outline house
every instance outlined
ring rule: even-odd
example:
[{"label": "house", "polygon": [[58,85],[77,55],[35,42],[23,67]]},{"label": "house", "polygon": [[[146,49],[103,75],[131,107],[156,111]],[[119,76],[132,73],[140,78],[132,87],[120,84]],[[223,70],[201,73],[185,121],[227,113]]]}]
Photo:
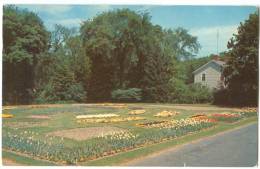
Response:
[{"label": "house", "polygon": [[194,79],[194,83],[200,83],[210,88],[211,89],[217,89],[224,85],[224,78],[222,73],[225,65],[225,62],[221,61],[217,59],[214,59],[203,65],[194,71],[193,70]]}]

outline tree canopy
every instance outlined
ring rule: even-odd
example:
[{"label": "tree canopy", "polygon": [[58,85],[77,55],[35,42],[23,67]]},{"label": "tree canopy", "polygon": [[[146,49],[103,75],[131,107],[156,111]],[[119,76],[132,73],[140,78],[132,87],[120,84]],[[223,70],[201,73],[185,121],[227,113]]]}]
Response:
[{"label": "tree canopy", "polygon": [[[197,53],[199,46],[196,37],[191,36],[185,29],[179,28],[175,30],[164,30],[158,25],[153,25],[150,20],[151,16],[147,13],[138,13],[125,9],[102,13],[93,19],[85,22],[81,28],[81,35],[83,38],[86,53],[90,58],[92,66],[91,71],[91,76],[88,90],[90,99],[97,100],[105,100],[110,99],[112,90],[118,89],[137,88],[141,88],[144,93],[144,98],[151,101],[167,101],[167,83],[174,74],[173,62],[179,59],[184,59],[192,57],[192,53]],[[166,98],[159,98],[165,96]]]},{"label": "tree canopy", "polygon": [[230,40],[228,44],[229,51],[228,55],[229,59],[227,66],[224,71],[225,78],[225,82],[228,88],[229,98],[229,102],[233,104],[237,104],[241,105],[244,104],[249,105],[247,104],[252,104],[257,105],[258,85],[258,56],[259,50],[258,52],[259,42],[259,13],[257,12],[250,15],[248,19],[238,27],[238,34],[234,35]]},{"label": "tree canopy", "polygon": [[46,30],[40,18],[35,14],[31,12],[24,10],[20,10],[14,6],[4,6],[3,15],[3,97],[5,102],[12,102],[19,103],[17,102],[27,103],[31,101],[30,92],[34,87],[35,70],[35,66],[42,55],[49,47],[49,34]]},{"label": "tree canopy", "polygon": [[[35,13],[19,9],[14,6],[6,5],[4,7],[3,24],[3,96],[4,104],[75,102],[131,101],[185,103],[202,103],[212,101],[212,92],[207,87],[197,84],[193,84],[192,72],[200,66],[211,60],[213,56],[196,59],[195,57],[201,47],[196,36],[192,35],[184,28],[165,29],[151,22],[151,16],[146,12],[137,12],[126,9],[120,9],[101,13],[93,18],[85,21],[81,25],[80,29],[73,28],[69,29],[61,25],[55,25],[54,29],[48,32],[40,18]],[[230,51],[220,54],[229,59],[228,65],[224,72],[226,79],[228,98],[238,98],[244,103],[255,103],[258,89],[257,77],[258,69],[258,13],[254,13],[239,27],[238,32],[230,41],[228,45]]]}]

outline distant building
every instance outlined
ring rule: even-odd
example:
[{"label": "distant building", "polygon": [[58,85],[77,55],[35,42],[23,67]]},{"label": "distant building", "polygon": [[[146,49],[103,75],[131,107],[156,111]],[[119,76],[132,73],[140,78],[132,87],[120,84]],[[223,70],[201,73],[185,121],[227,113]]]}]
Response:
[{"label": "distant building", "polygon": [[215,58],[216,59],[214,59],[203,65],[194,71],[193,70],[194,79],[194,83],[200,83],[210,88],[211,89],[217,89],[224,85],[224,78],[222,73],[225,65],[225,62],[219,60]]}]

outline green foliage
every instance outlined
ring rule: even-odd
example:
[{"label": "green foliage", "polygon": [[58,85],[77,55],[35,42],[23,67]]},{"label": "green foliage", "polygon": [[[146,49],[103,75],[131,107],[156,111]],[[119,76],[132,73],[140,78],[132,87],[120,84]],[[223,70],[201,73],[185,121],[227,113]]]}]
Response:
[{"label": "green foliage", "polygon": [[78,102],[84,102],[86,99],[86,92],[83,87],[80,83],[74,83],[76,84],[72,84],[68,89],[66,93],[64,101],[65,100],[72,100]]},{"label": "green foliage", "polygon": [[150,57],[145,66],[145,70],[144,83],[144,96],[146,101],[155,102],[169,102],[169,94],[170,90],[169,85],[169,81],[171,77],[173,74],[170,68],[171,64],[171,61],[166,57],[162,56],[160,57],[155,55]]},{"label": "green foliage", "polygon": [[113,88],[118,88],[129,87],[130,79],[136,75],[132,75],[130,70],[133,70],[140,63],[140,57],[143,57],[144,50],[148,50],[143,47],[144,42],[146,37],[145,36],[149,30],[150,22],[147,14],[138,14],[127,9],[106,12],[99,15],[92,20],[86,21],[81,28],[81,32],[83,39],[86,53],[90,58],[92,66],[88,90],[90,99],[95,100],[106,100],[110,99],[110,93]]},{"label": "green foliage", "polygon": [[51,71],[48,76],[50,80],[46,83],[42,84],[38,90],[35,94],[36,100],[36,102],[46,103],[47,102],[70,101],[75,101],[80,102],[85,101],[86,97],[86,92],[83,87],[81,83],[76,81],[76,77],[74,72],[71,70],[70,66],[63,57],[61,58],[56,60],[56,62],[55,66],[50,68]]},{"label": "green foliage", "polygon": [[28,103],[31,101],[31,97],[29,91],[34,88],[35,76],[35,67],[41,54],[45,52],[48,48],[49,33],[45,29],[41,20],[37,15],[31,12],[24,10],[20,10],[14,6],[6,5],[3,9],[3,98],[4,104],[11,103]]},{"label": "green foliage", "polygon": [[137,88],[131,88],[127,89],[123,90],[124,89],[119,89],[112,91],[111,95],[113,100],[118,101],[123,101],[121,102],[128,101],[134,101],[132,102],[141,101],[142,99],[142,90]]},{"label": "green foliage", "polygon": [[213,104],[220,105],[226,105],[230,104],[230,100],[232,99],[229,94],[229,90],[225,88],[220,88],[222,89],[216,90],[213,92]]},{"label": "green foliage", "polygon": [[14,6],[6,5],[8,6],[4,6],[3,17],[3,51],[4,55],[3,60],[11,63],[15,62],[19,62],[27,59],[29,63],[32,64],[37,55],[45,51],[48,47],[48,39],[49,33],[45,29],[41,20],[37,15],[31,12],[24,10],[20,10]]},{"label": "green foliage", "polygon": [[205,86],[200,85],[202,84],[194,84],[186,85],[183,81],[179,79],[174,78],[172,79],[171,80],[171,88],[172,90],[171,97],[172,102],[177,103],[208,103],[212,102],[213,98],[213,97],[212,91]]},{"label": "green foliage", "polygon": [[227,86],[227,90],[229,97],[222,101],[229,104],[244,105],[257,105],[258,89],[258,56],[259,50],[258,52],[259,42],[259,13],[257,12],[250,15],[248,20],[243,23],[241,23],[238,29],[238,34],[233,37],[228,43],[229,53],[228,52],[229,60],[227,66],[224,70],[225,82]]},{"label": "green foliage", "polygon": [[[200,48],[197,38],[189,34],[185,28],[169,29],[163,29],[158,25],[151,24],[151,16],[145,12],[135,12],[128,9],[116,10],[102,13],[90,20],[85,21],[80,28],[80,36],[75,28],[69,29],[60,25],[56,25],[54,30],[50,33],[46,31],[42,21],[35,13],[20,9],[11,5],[6,5],[3,9],[3,104],[14,103],[47,102],[70,101],[82,102],[86,100],[87,96],[89,101],[110,101],[112,92],[112,99],[129,99],[139,100],[139,92],[132,89],[142,90],[142,100],[152,102],[164,102],[189,103],[212,102],[212,93],[207,88],[193,83],[193,71],[210,60],[213,56],[197,59],[193,59]],[[228,44],[229,51],[220,55],[229,59],[227,66],[224,71],[225,81],[227,88],[214,93],[214,103],[221,104],[257,105],[258,77],[258,50],[259,40],[258,36],[259,16],[257,12],[250,15],[249,19],[242,23],[238,29],[238,34],[233,37]]]},{"label": "green foliage", "polygon": [[90,100],[99,101],[109,100],[111,91],[116,88],[142,88],[144,95],[144,100],[148,101],[165,102],[169,101],[169,79],[174,76],[174,64],[177,59],[184,59],[192,56],[199,50],[199,45],[196,37],[191,36],[185,29],[179,28],[175,30],[164,30],[158,25],[153,25],[150,21],[150,17],[148,13],[138,13],[125,9],[120,10],[105,12],[97,16],[92,20],[88,20],[81,26],[81,34],[83,38],[84,46],[86,53],[90,58],[91,62],[91,74],[89,80],[88,91]]},{"label": "green foliage", "polygon": [[186,95],[188,96],[191,103],[211,103],[213,98],[212,97],[212,93],[209,88],[208,88],[205,86],[198,84],[193,84],[189,85],[189,93]]},{"label": "green foliage", "polygon": [[36,102],[42,103],[67,101],[82,102],[86,100],[86,94],[85,84],[89,75],[89,71],[90,65],[88,57],[86,56],[82,47],[81,39],[74,33],[74,29],[68,29],[60,25],[56,25],[55,29],[52,33],[52,45],[51,52],[40,59],[40,64],[37,65],[37,88],[33,93]]},{"label": "green foliage", "polygon": [[192,59],[198,52],[201,46],[200,45],[197,40],[197,37],[190,35],[186,29],[179,27],[176,29],[172,30],[170,29],[165,31],[165,40],[167,44],[170,48],[169,49],[173,54],[173,56],[177,58],[179,60],[185,60]]}]

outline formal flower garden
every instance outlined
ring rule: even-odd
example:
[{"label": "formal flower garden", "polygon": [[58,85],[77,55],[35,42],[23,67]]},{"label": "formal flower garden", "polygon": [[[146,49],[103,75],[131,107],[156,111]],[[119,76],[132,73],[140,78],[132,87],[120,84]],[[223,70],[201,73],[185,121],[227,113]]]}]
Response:
[{"label": "formal flower garden", "polygon": [[[189,111],[175,110],[174,107],[170,109],[162,108],[155,109],[148,104],[143,106],[142,109],[131,110],[131,105],[119,105],[120,108],[112,104],[105,104],[96,106],[80,105],[66,105],[63,107],[52,107],[48,108],[44,107],[37,108],[25,107],[21,107],[4,110],[2,115],[3,121],[3,132],[2,141],[4,150],[14,152],[35,158],[50,161],[62,165],[80,165],[80,163],[111,155],[162,142],[169,140],[173,140],[182,136],[208,129],[223,123],[234,123],[240,120],[252,117],[257,116],[257,111],[255,108],[233,109],[229,112],[223,111],[203,113],[196,111]],[[92,133],[91,137],[81,137],[84,139],[75,139],[73,138],[82,136],[83,133]],[[54,135],[51,133],[60,131],[59,135]],[[69,131],[72,136],[62,134]],[[27,125],[29,121],[35,124],[31,126]],[[79,132],[79,129],[89,129],[86,131]],[[50,118],[39,118],[43,116]],[[40,125],[44,123],[48,125]],[[34,118],[29,118],[33,115]],[[24,123],[25,126],[20,125]],[[74,112],[69,111],[74,110]],[[19,123],[19,125],[14,124]]]}]

